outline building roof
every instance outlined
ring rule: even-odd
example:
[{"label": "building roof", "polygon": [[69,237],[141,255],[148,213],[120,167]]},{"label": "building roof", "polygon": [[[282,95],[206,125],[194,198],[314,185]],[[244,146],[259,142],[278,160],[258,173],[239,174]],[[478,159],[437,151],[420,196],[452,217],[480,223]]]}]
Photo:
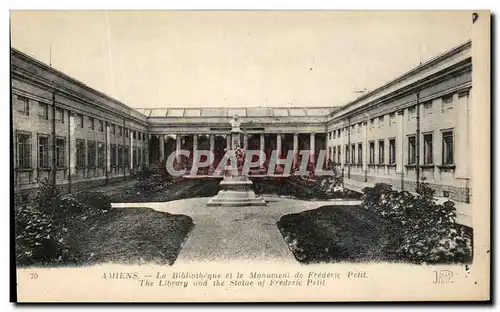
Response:
[{"label": "building roof", "polygon": [[287,117],[326,116],[338,108],[336,107],[257,107],[241,108],[216,107],[212,108],[134,108],[139,112],[150,118],[158,117],[162,118],[167,117],[230,117],[237,115],[240,117]]}]

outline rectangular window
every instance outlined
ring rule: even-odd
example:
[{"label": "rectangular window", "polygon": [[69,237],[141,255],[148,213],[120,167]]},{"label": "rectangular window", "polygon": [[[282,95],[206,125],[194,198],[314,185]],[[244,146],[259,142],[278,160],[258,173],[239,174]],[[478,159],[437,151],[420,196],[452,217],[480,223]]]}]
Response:
[{"label": "rectangular window", "polygon": [[128,137],[129,133],[129,132],[127,128],[124,128],[124,133],[125,137]]},{"label": "rectangular window", "polygon": [[86,165],[85,150],[85,142],[86,141],[77,139],[76,142],[76,153],[77,167],[82,168],[84,168]]},{"label": "rectangular window", "polygon": [[105,146],[103,142],[99,142],[97,143],[98,147],[98,167],[102,167],[101,168],[105,167]]},{"label": "rectangular window", "polygon": [[41,168],[49,168],[49,140],[48,136],[44,136],[40,135],[38,137],[38,167]]},{"label": "rectangular window", "polygon": [[337,160],[336,155],[336,148],[334,145],[333,149],[332,156],[333,161],[335,162]]},{"label": "rectangular window", "polygon": [[410,121],[411,119],[415,119],[416,117],[416,107],[414,106],[412,106],[408,108],[408,120]]},{"label": "rectangular window", "polygon": [[31,136],[30,134],[18,133],[17,136],[17,167],[22,169],[31,168]]},{"label": "rectangular window", "polygon": [[102,120],[98,120],[98,131],[100,132],[104,132],[104,122]]},{"label": "rectangular window", "polygon": [[396,163],[396,157],[395,153],[396,149],[396,140],[394,139],[390,139],[389,142],[389,164],[393,165],[394,164]]},{"label": "rectangular window", "polygon": [[136,138],[136,131],[132,131],[133,135],[132,134],[134,141]]},{"label": "rectangular window", "polygon": [[451,94],[442,97],[442,101],[441,112],[444,113],[445,111],[452,110],[453,108],[453,94]]},{"label": "rectangular window", "polygon": [[88,128],[92,130],[94,130],[94,125],[95,127],[94,122],[94,118],[90,117],[88,117],[89,123],[89,124]]},{"label": "rectangular window", "polygon": [[442,97],[442,102],[448,104],[453,102],[453,94],[450,94]]},{"label": "rectangular window", "polygon": [[369,162],[370,164],[374,164],[375,162],[375,142],[370,142],[369,145],[369,157],[370,155]]},{"label": "rectangular window", "polygon": [[65,159],[65,139],[63,138],[56,138],[56,164],[58,168],[61,168],[66,166]]},{"label": "rectangular window", "polygon": [[122,136],[123,135],[122,131],[122,127],[120,126],[118,126],[118,136]]},{"label": "rectangular window", "polygon": [[424,134],[423,137],[423,141],[424,145],[423,149],[424,155],[424,165],[428,165],[433,164],[433,141],[432,134]]},{"label": "rectangular window", "polygon": [[423,105],[424,110],[424,114],[431,114],[433,113],[432,109],[433,105],[432,101],[427,101],[429,102],[425,102]]},{"label": "rectangular window", "polygon": [[138,166],[137,148],[134,147],[132,152],[133,154],[132,165],[133,163],[134,168],[137,168]]},{"label": "rectangular window", "polygon": [[48,118],[48,105],[44,103],[39,102],[38,105],[38,115],[40,119],[44,119],[47,120]]},{"label": "rectangular window", "polygon": [[334,133],[332,135],[334,140],[336,137],[336,133],[337,131],[336,130],[332,132]]},{"label": "rectangular window", "polygon": [[450,165],[454,164],[453,149],[453,131],[446,131],[442,133],[443,142],[442,151],[443,158],[442,161],[443,165]]},{"label": "rectangular window", "polygon": [[61,108],[56,108],[56,121],[61,122],[59,123],[64,123],[64,110]]},{"label": "rectangular window", "polygon": [[351,147],[351,163],[353,164],[357,163],[356,162],[355,156],[356,158],[355,149],[355,144],[352,144]]},{"label": "rectangular window", "polygon": [[122,145],[118,145],[118,165],[119,167],[123,167],[124,162],[123,147]]},{"label": "rectangular window", "polygon": [[393,126],[391,125],[395,124],[396,119],[395,114],[396,113],[390,113],[389,116],[389,126]]},{"label": "rectangular window", "polygon": [[339,163],[340,165],[341,161],[341,147],[340,144],[337,148],[337,163]]},{"label": "rectangular window", "polygon": [[96,167],[96,142],[94,141],[87,141],[87,167],[93,168]]},{"label": "rectangular window", "polygon": [[124,162],[125,166],[129,166],[130,164],[130,153],[129,146],[124,146]]},{"label": "rectangular window", "polygon": [[379,128],[383,128],[384,126],[384,116],[380,116],[378,120],[379,124]]},{"label": "rectangular window", "polygon": [[415,136],[409,136],[408,139],[408,164],[410,165],[414,165],[416,162],[416,140]]},{"label": "rectangular window", "polygon": [[84,126],[84,119],[82,114],[77,114],[77,126],[80,126],[78,127],[83,128]]},{"label": "rectangular window", "polygon": [[25,97],[17,95],[15,99],[16,99],[15,102],[17,111],[22,115],[30,116],[29,115],[29,99]]},{"label": "rectangular window", "polygon": [[379,143],[379,158],[378,162],[379,164],[383,164],[385,163],[384,158],[385,154],[384,153],[384,140],[380,140]]},{"label": "rectangular window", "polygon": [[374,128],[375,123],[375,119],[371,119],[370,122],[370,127],[371,129]]},{"label": "rectangular window", "polygon": [[116,128],[114,124],[112,125],[111,126],[111,134],[114,134],[112,135],[116,134]]},{"label": "rectangular window", "polygon": [[358,154],[357,156],[358,160],[358,164],[362,164],[363,163],[362,148],[362,144],[360,143],[358,143],[357,154]]},{"label": "rectangular window", "polygon": [[117,165],[117,149],[116,144],[111,144],[111,146],[110,151],[111,149],[110,161],[111,167],[116,167]]}]

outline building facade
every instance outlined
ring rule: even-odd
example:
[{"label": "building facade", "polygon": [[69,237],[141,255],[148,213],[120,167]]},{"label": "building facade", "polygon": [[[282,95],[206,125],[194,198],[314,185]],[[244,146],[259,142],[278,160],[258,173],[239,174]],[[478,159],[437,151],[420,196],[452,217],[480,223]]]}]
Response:
[{"label": "building facade", "polygon": [[437,195],[468,203],[470,195],[469,147],[469,112],[472,96],[472,79],[471,42],[467,42],[423,64],[383,86],[343,106],[337,107],[171,108],[133,109],[14,49],[11,54],[12,108],[12,126],[15,192],[21,196],[37,185],[38,181],[45,178],[60,185],[68,191],[110,183],[127,177],[143,164],[154,167],[162,167],[167,157],[176,151],[204,149],[214,152],[214,165],[219,160],[230,143],[227,135],[230,129],[228,121],[236,114],[242,119],[242,140],[245,149],[265,151],[268,161],[274,151],[282,157],[305,149],[311,151],[313,162],[320,150],[326,150],[327,156],[343,174],[346,184],[386,182],[400,189],[414,190],[418,181],[423,178],[437,191]]}]

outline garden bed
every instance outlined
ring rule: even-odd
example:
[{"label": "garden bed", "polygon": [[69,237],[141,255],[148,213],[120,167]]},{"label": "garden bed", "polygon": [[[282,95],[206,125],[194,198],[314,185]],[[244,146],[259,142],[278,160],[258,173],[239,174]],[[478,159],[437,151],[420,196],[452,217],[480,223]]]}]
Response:
[{"label": "garden bed", "polygon": [[219,179],[206,179],[202,180],[188,179],[177,179],[177,180],[164,184],[166,185],[153,191],[145,190],[140,190],[133,186],[130,188],[122,192],[111,197],[112,202],[126,203],[143,202],[164,202],[189,198],[200,197],[206,197],[215,196],[219,189]]},{"label": "garden bed", "polygon": [[274,194],[278,196],[285,196],[301,200],[325,200],[336,199],[357,200],[361,199],[362,194],[343,189],[341,190],[333,190],[332,184],[336,183],[332,178],[326,177],[308,178],[310,177],[291,176],[293,177],[273,178],[257,178],[253,179],[255,191],[257,194],[262,195]]},{"label": "garden bed", "polygon": [[285,241],[296,259],[301,262],[306,263],[337,262],[384,261],[392,261],[397,260],[390,250],[390,246],[394,245],[394,233],[398,232],[387,222],[381,218],[356,206],[326,206],[296,214],[285,215],[276,223]]},{"label": "garden bed", "polygon": [[174,215],[163,212],[159,212],[149,208],[115,208],[106,213],[84,221],[70,229],[69,235],[74,239],[74,249],[79,251],[80,256],[77,263],[83,265],[112,262],[123,264],[138,264],[143,262],[173,265],[187,237],[194,226],[192,219],[184,215]]}]

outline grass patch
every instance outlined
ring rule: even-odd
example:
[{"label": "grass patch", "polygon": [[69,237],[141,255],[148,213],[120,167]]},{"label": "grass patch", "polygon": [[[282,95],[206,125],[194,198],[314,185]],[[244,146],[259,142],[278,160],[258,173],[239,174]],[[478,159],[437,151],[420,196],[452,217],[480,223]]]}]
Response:
[{"label": "grass patch", "polygon": [[180,179],[180,180],[167,186],[163,189],[153,192],[142,192],[138,190],[133,186],[118,194],[113,195],[110,200],[113,202],[125,203],[144,202],[164,202],[189,198],[200,197],[206,197],[215,196],[219,189],[219,179]]},{"label": "grass patch", "polygon": [[184,215],[174,215],[147,208],[115,208],[102,215],[85,220],[71,228],[69,233],[75,248],[80,253],[79,262],[83,265],[112,262],[123,264],[135,264],[143,262],[151,262],[172,265],[175,261],[188,235],[194,226],[192,219]]},{"label": "grass patch", "polygon": [[391,252],[390,246],[394,246],[394,233],[398,230],[391,227],[389,223],[375,214],[355,206],[324,206],[316,209],[283,216],[277,224],[282,236],[297,260],[304,263],[338,262],[342,261],[349,262],[378,261],[392,261],[396,260]]}]

